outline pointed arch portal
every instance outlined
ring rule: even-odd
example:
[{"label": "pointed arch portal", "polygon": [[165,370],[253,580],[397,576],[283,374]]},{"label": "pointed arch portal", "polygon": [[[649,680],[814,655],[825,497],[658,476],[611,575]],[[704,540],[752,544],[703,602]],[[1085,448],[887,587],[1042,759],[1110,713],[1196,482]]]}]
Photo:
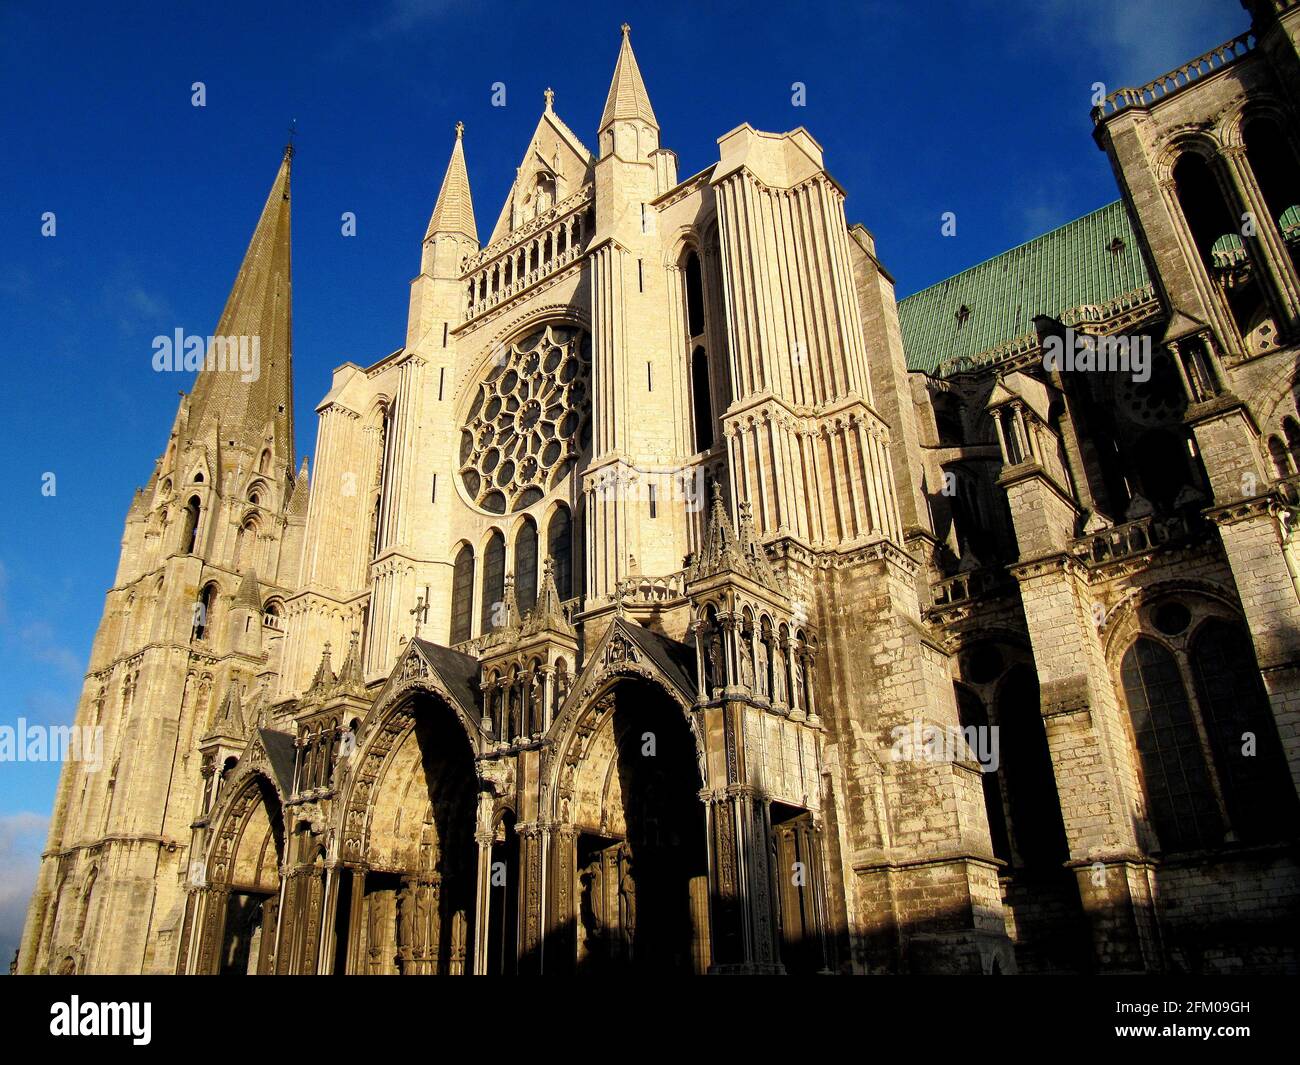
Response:
[{"label": "pointed arch portal", "polygon": [[568,806],[577,831],[575,853],[575,958],[579,973],[627,969],[662,972],[706,972],[709,962],[708,849],[695,739],[678,706],[660,687],[646,680],[619,680],[598,702],[596,730],[589,739]]},{"label": "pointed arch portal", "polygon": [[402,709],[411,715],[412,723],[395,743],[371,792],[367,834],[362,846],[363,863],[352,869],[346,898],[341,898],[337,909],[339,954],[335,970],[374,975],[458,975],[471,972],[477,869],[475,838],[478,785],[471,746],[461,723],[440,697],[428,692],[414,692]]}]

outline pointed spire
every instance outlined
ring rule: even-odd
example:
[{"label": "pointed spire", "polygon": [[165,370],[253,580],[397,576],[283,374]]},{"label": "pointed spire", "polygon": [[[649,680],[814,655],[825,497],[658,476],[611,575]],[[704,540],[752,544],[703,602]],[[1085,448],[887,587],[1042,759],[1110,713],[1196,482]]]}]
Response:
[{"label": "pointed spire", "polygon": [[733,527],[718,482],[712,482],[712,499],[710,519],[701,548],[688,567],[688,581],[695,581],[726,573],[733,573],[745,576],[769,588],[777,590],[777,582],[763,548],[754,531],[750,503],[739,504],[740,534]]},{"label": "pointed spire", "polygon": [[259,588],[256,573],[250,569],[242,578],[236,594],[233,606],[249,610],[256,615],[261,615],[261,604]]},{"label": "pointed spire", "polygon": [[323,701],[329,694],[337,683],[337,679],[331,668],[331,642],[325,641],[323,649],[322,657],[310,686],[304,696],[304,701],[309,703]]},{"label": "pointed spire", "polygon": [[748,572],[760,583],[775,590],[778,586],[777,578],[755,529],[752,513],[752,503],[745,501],[739,504],[740,527],[738,536],[741,550],[748,566]]},{"label": "pointed spire", "polygon": [[570,636],[574,634],[573,626],[563,612],[554,577],[551,559],[549,557],[544,561],[541,585],[536,606],[524,628],[527,635],[547,630],[558,632]]},{"label": "pointed spire", "polygon": [[477,231],[463,148],[464,123],[456,122],[456,139],[440,191],[425,236],[425,241],[438,232],[460,234],[478,243]]},{"label": "pointed spire", "polygon": [[232,680],[229,686],[212,729],[211,734],[241,735],[244,730],[244,722],[241,708],[240,687],[236,681]]},{"label": "pointed spire", "polygon": [[624,22],[622,26],[622,42],[613,77],[599,126],[599,132],[603,134],[606,128],[617,120],[635,120],[645,122],[657,130],[659,126],[630,44],[630,26]]},{"label": "pointed spire", "polygon": [[293,483],[292,493],[286,507],[286,515],[291,518],[300,517],[305,518],[307,514],[310,489],[308,459],[304,455],[298,474]]},{"label": "pointed spire", "polygon": [[338,674],[337,685],[339,692],[352,695],[364,695],[365,685],[361,669],[359,641],[359,633],[354,629],[350,635],[350,639],[347,654]]},{"label": "pointed spire", "polygon": [[[224,437],[261,441],[268,421],[273,424],[280,455],[293,453],[293,417],[291,343],[290,171],[293,148],[288,146],[213,336],[219,338],[228,350],[207,352],[210,364],[200,371],[189,398],[188,424],[196,430],[205,419],[220,423]],[[257,358],[252,364],[254,342]]]}]

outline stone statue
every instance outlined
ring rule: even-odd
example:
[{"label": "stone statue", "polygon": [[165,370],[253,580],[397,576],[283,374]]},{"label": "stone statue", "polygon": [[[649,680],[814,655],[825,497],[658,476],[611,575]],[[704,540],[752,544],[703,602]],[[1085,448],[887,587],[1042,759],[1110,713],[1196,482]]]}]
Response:
[{"label": "stone statue", "polygon": [[716,629],[711,629],[708,637],[706,670],[708,694],[725,684],[725,670],[723,658],[723,647],[721,639]]},{"label": "stone statue", "polygon": [[398,895],[399,918],[399,950],[405,955],[415,948],[415,913],[414,894],[411,884],[406,882]]},{"label": "stone statue", "polygon": [[756,672],[758,683],[758,695],[765,698],[769,696],[769,656],[767,644],[762,638],[757,641],[757,655]]},{"label": "stone statue", "polygon": [[624,857],[623,870],[619,883],[619,893],[622,927],[629,943],[633,941],[635,935],[636,919],[636,884],[631,865]]},{"label": "stone statue", "polygon": [[464,910],[457,910],[452,916],[451,937],[451,948],[450,975],[462,975],[464,971],[464,966],[466,951],[466,919]]},{"label": "stone statue", "polygon": [[529,714],[530,720],[527,727],[531,734],[538,734],[544,729],[544,702],[545,679],[544,674],[537,672],[532,675],[529,703],[530,710]]}]

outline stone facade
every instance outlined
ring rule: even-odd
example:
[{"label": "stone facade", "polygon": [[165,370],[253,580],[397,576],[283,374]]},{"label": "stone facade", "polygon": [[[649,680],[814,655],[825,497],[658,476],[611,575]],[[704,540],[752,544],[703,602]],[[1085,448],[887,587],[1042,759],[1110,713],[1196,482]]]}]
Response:
[{"label": "stone facade", "polygon": [[[480,246],[460,129],[422,246],[404,346],[370,366],[341,365],[320,405],[312,483],[293,447],[289,231],[291,150],[286,153],[216,333],[261,338],[262,373],[254,383],[208,368],[182,402],[165,452],[129,510],[118,574],[93,649],[77,723],[105,728],[105,767],[66,766],[19,957],[20,972],[502,974],[622,971],[767,973],[1295,971],[1300,605],[1292,531],[1299,479],[1300,188],[1300,5],[1260,0],[1250,33],[1142,89],[1116,92],[1095,111],[1096,139],[1113,163],[1135,247],[1090,248],[1081,258],[1130,255],[1147,282],[1093,305],[1030,307],[1035,326],[945,362],[930,340],[1000,306],[955,305],[918,341],[902,327],[893,282],[807,131],[725,133],[713,166],[679,179],[625,31],[593,154],[558,116],[551,92],[490,237]],[[1044,354],[1077,333],[1150,342],[1151,378],[1051,366]],[[975,292],[976,271],[945,284]]]}]

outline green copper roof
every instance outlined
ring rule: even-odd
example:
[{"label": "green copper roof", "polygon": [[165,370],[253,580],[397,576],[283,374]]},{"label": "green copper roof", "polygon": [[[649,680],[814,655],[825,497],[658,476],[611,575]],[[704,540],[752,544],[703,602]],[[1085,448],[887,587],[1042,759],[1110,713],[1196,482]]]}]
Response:
[{"label": "green copper roof", "polygon": [[[1102,304],[1151,284],[1137,242],[1121,201],[1116,201],[900,301],[899,309],[900,326],[909,369],[932,373],[950,359],[980,355],[1032,331],[1034,315],[1046,314],[1058,317],[1079,306]],[[1110,250],[1116,238],[1123,244],[1116,251]]]}]

